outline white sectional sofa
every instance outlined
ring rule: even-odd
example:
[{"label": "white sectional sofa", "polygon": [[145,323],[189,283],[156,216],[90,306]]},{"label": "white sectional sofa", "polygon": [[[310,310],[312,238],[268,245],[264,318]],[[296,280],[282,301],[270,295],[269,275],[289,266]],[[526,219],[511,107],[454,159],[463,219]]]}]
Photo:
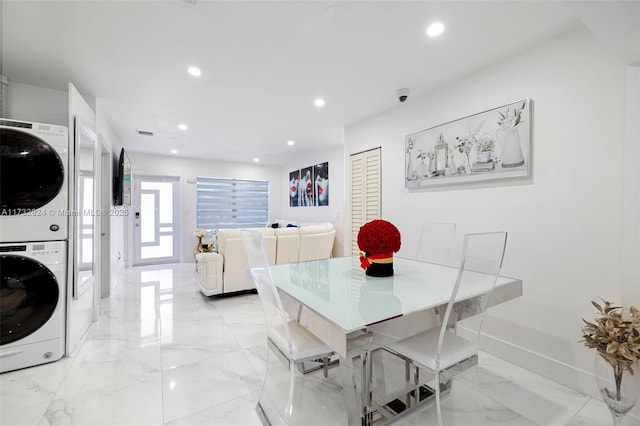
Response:
[{"label": "white sectional sofa", "polygon": [[[201,291],[207,296],[249,290],[254,288],[253,284],[246,277],[247,264],[242,243],[241,229],[222,229],[217,231],[217,253],[200,253],[196,255],[198,280]],[[332,252],[336,231],[331,223],[323,223],[296,227],[270,228],[251,228],[263,233],[266,252],[270,265],[310,260],[329,258]]]}]

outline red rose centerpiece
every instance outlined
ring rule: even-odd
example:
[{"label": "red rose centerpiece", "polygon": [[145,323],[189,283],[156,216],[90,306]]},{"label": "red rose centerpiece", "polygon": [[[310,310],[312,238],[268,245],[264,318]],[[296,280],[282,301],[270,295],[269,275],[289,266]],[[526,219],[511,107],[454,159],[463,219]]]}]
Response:
[{"label": "red rose centerpiece", "polygon": [[393,254],[399,250],[401,245],[401,238],[398,229],[390,222],[383,220],[374,220],[367,223],[361,227],[357,237],[358,245],[361,251],[360,255],[361,267],[366,270],[366,274],[370,276],[381,277],[393,276]]}]

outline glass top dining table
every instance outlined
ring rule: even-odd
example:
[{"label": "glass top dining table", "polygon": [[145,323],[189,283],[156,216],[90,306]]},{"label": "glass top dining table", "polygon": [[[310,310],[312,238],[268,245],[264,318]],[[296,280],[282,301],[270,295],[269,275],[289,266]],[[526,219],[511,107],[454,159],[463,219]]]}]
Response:
[{"label": "glass top dining table", "polygon": [[[272,277],[283,299],[283,303],[292,318],[296,318],[339,355],[342,373],[344,395],[347,406],[350,425],[369,424],[372,408],[370,399],[366,398],[371,381],[370,352],[394,341],[408,337],[437,326],[436,311],[448,303],[457,277],[458,268],[394,256],[394,275],[390,277],[371,277],[366,275],[357,256],[350,256],[270,266]],[[522,296],[522,280],[498,276],[488,307]],[[471,284],[460,290],[457,300],[477,300],[487,295],[493,284],[493,277],[480,273],[471,273]],[[363,382],[348,386],[346,380],[353,380],[355,367]],[[360,392],[351,392],[356,387],[362,388]],[[471,309],[467,316],[478,314]]]},{"label": "glass top dining table", "polygon": [[[355,331],[393,318],[436,307],[448,303],[458,271],[455,267],[447,266],[398,257],[394,258],[394,275],[390,277],[371,277],[366,275],[357,256],[352,256],[277,265],[271,267],[271,272],[277,287],[310,309],[327,319],[347,333]],[[467,287],[468,291],[459,295],[460,300],[486,293],[492,284],[491,277],[483,274],[476,274],[476,280],[473,286]],[[521,288],[521,280],[505,277],[497,277],[496,290],[509,285]]]}]

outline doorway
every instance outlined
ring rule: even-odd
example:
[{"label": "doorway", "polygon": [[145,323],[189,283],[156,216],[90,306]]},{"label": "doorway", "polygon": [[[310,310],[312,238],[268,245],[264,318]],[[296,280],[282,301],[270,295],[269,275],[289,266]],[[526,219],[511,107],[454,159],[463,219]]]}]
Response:
[{"label": "doorway", "polygon": [[134,180],[134,203],[133,207],[134,217],[134,266],[164,263],[174,263],[180,261],[180,249],[179,186],[180,178],[173,176],[147,176],[135,175]]}]

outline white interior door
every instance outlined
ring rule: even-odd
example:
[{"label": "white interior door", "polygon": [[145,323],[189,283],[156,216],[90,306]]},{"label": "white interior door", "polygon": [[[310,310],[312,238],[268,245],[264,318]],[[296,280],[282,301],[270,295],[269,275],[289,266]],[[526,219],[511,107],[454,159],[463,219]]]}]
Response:
[{"label": "white interior door", "polygon": [[180,262],[179,244],[180,240],[179,195],[179,177],[169,176],[142,176],[136,175],[134,179],[134,265],[144,265],[162,263]]}]

